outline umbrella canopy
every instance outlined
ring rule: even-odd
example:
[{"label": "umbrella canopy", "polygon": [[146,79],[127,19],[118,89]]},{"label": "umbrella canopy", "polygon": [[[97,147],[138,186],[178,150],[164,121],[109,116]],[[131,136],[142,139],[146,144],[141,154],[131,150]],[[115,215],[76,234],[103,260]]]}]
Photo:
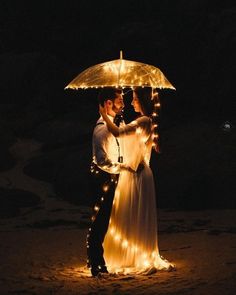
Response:
[{"label": "umbrella canopy", "polygon": [[64,89],[78,89],[109,87],[119,87],[123,88],[128,87],[136,87],[140,86],[145,87],[160,88],[164,88],[175,89],[175,87],[169,82],[160,69],[154,66],[134,61],[126,60],[122,58],[122,52],[120,58],[120,59],[110,61],[98,64],[90,67],[83,71],[68,84]]}]

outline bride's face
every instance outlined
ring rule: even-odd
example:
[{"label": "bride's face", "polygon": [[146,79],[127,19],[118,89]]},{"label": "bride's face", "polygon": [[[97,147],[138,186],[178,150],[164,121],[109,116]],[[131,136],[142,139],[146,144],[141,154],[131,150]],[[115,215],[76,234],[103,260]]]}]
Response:
[{"label": "bride's face", "polygon": [[139,104],[139,100],[135,92],[133,92],[133,99],[131,103],[131,104],[133,107],[135,112],[139,112],[140,113],[142,112],[140,102]]}]

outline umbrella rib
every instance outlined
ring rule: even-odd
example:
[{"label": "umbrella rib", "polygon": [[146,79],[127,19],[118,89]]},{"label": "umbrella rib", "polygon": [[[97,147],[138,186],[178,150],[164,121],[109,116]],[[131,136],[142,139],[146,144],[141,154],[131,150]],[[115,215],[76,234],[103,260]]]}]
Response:
[{"label": "umbrella rib", "polygon": [[[145,65],[144,67],[144,72],[145,70],[147,74],[145,74],[149,76],[149,77],[152,81],[153,84],[153,80],[151,76],[147,71]],[[151,84],[151,86],[152,86],[152,85]]]}]

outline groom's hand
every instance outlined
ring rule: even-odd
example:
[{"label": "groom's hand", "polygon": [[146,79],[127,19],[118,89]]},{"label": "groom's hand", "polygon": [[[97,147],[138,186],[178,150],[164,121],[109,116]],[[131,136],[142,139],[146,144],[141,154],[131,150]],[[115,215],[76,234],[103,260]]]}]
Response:
[{"label": "groom's hand", "polygon": [[126,170],[130,172],[135,173],[135,171],[129,166],[125,164],[121,163],[120,166],[122,170]]},{"label": "groom's hand", "polygon": [[145,166],[143,162],[141,162],[138,166],[137,170],[136,171],[134,170],[129,166],[125,164],[122,164],[120,165],[121,169],[126,170],[132,173],[138,173],[136,174],[142,173],[140,172],[144,169],[144,165]]},{"label": "groom's hand", "polygon": [[138,167],[136,171],[137,174],[141,173],[141,172],[144,168],[144,164],[145,163],[141,162]]}]

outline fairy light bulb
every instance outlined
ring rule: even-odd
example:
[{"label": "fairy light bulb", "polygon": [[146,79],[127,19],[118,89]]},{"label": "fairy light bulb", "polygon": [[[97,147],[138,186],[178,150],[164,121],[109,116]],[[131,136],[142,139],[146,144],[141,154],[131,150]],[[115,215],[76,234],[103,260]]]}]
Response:
[{"label": "fairy light bulb", "polygon": [[120,235],[118,233],[115,237],[115,241],[120,241],[121,239]]},{"label": "fairy light bulb", "polygon": [[103,191],[106,192],[108,191],[109,187],[108,185],[104,185],[103,187]]},{"label": "fairy light bulb", "polygon": [[133,246],[134,251],[137,252],[138,252],[139,249],[138,246]]},{"label": "fairy light bulb", "polygon": [[110,231],[111,234],[114,234],[115,231],[114,228],[111,228]]},{"label": "fairy light bulb", "polygon": [[99,211],[97,210],[101,209],[97,206],[95,206],[94,209],[95,211]]},{"label": "fairy light bulb", "polygon": [[125,240],[122,242],[122,246],[125,248],[129,247],[128,246],[128,242],[129,241]]},{"label": "fairy light bulb", "polygon": [[147,260],[146,259],[143,263],[144,268],[145,267],[149,267],[150,265],[149,261]]},{"label": "fairy light bulb", "polygon": [[153,139],[157,139],[159,137],[158,134],[153,134],[152,137]]},{"label": "fairy light bulb", "polygon": [[146,141],[146,137],[141,137],[141,141],[145,143]]},{"label": "fairy light bulb", "polygon": [[147,258],[147,253],[143,253],[142,257],[145,258]]},{"label": "fairy light bulb", "polygon": [[157,254],[154,250],[152,253],[152,256],[154,259]]}]

